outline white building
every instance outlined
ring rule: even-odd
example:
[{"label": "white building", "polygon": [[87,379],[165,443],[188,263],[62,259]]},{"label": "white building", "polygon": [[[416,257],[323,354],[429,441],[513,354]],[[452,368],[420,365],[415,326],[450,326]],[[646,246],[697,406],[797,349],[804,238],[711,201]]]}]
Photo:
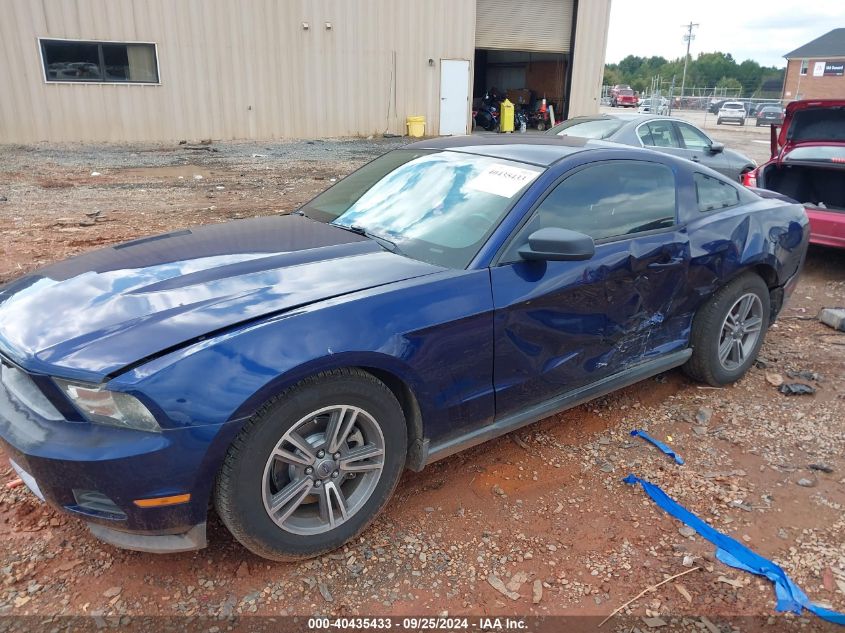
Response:
[{"label": "white building", "polygon": [[556,105],[558,116],[597,112],[611,0],[0,0],[0,86],[0,144],[45,141],[166,141],[173,140],[286,138],[404,133],[406,116],[425,115],[428,134],[466,133],[471,123],[471,101],[489,89],[530,88]]}]

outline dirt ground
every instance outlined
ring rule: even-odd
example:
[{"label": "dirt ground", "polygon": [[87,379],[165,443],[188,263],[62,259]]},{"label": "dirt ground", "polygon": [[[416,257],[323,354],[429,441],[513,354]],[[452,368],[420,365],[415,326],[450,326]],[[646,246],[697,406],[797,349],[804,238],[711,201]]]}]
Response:
[{"label": "dirt ground", "polygon": [[[368,531],[341,550],[304,563],[273,565],[246,552],[212,515],[207,550],[165,557],[116,550],[91,538],[82,522],[41,505],[25,488],[0,488],[0,617],[89,615],[98,627],[144,621],[147,616],[191,616],[214,619],[202,630],[223,631],[247,615],[552,615],[595,616],[592,626],[646,588],[680,572],[696,569],[631,603],[618,617],[629,617],[624,629],[711,631],[744,630],[738,617],[754,616],[769,630],[816,630],[818,618],[776,614],[771,583],[716,562],[712,545],[686,531],[622,478],[630,472],[653,482],[712,525],[780,564],[814,601],[845,612],[845,337],[814,320],[820,307],[845,304],[845,252],[813,248],[793,300],[768,335],[760,362],[740,383],[721,390],[694,384],[675,370],[437,463],[418,474],[406,473],[391,504]],[[403,142],[377,139],[274,143],[217,143],[207,146],[0,146],[0,283],[47,263],[96,247],[185,226],[290,211],[359,164]],[[725,130],[721,125],[715,138],[762,161],[767,157],[766,129]],[[687,461],[682,467],[629,432],[637,427],[672,445]],[[779,378],[814,385],[815,395],[785,397],[771,384]],[[2,458],[0,480],[5,485],[16,477]],[[601,630],[621,630],[620,619],[613,619]]]}]

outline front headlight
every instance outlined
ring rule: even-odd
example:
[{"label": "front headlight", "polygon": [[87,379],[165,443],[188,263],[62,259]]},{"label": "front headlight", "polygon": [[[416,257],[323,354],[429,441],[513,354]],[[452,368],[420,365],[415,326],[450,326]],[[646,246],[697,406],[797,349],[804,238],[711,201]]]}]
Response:
[{"label": "front headlight", "polygon": [[116,427],[152,432],[160,432],[161,428],[149,410],[136,398],[126,393],[110,391],[99,385],[89,385],[71,382],[59,379],[53,379],[70,399],[86,416],[91,422]]}]

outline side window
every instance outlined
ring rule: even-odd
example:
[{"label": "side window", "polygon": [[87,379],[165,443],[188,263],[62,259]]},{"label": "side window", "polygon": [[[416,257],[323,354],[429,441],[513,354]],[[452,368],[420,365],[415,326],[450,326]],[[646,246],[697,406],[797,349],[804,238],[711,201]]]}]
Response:
[{"label": "side window", "polygon": [[644,146],[654,146],[654,142],[648,124],[643,124],[637,129],[637,133],[639,138],[641,142]]},{"label": "side window", "polygon": [[739,193],[734,185],[712,177],[696,172],[694,176],[699,212],[707,212],[727,208],[738,205],[740,202]]},{"label": "side window", "polygon": [[685,147],[692,150],[705,150],[709,148],[712,143],[710,139],[704,135],[701,131],[690,125],[678,122],[676,124]]},{"label": "side window", "polygon": [[667,167],[660,164],[641,161],[610,161],[589,166],[573,174],[557,185],[540,204],[528,222],[520,231],[506,252],[503,261],[519,260],[518,249],[526,243],[530,234],[542,228],[564,228],[587,234],[597,240],[634,234],[640,232],[670,227],[675,224],[676,193],[674,173]]},{"label": "side window", "polygon": [[[680,146],[672,128],[672,121],[666,121],[660,120],[644,124],[641,128],[642,133],[643,128],[647,128],[651,141],[650,143],[643,140],[644,144],[656,147],[666,147],[679,148]],[[643,138],[641,133],[640,138]]]}]

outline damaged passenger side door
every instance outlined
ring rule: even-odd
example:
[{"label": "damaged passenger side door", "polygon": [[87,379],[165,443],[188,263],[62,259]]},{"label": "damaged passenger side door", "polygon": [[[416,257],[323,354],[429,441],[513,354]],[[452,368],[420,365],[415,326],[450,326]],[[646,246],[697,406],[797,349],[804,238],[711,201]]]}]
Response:
[{"label": "damaged passenger side door", "polygon": [[[494,378],[497,417],[507,415],[609,376],[652,357],[686,346],[683,318],[675,313],[684,294],[689,257],[689,244],[685,229],[677,224],[677,197],[675,175],[670,167],[657,161],[613,160],[587,164],[566,174],[542,197],[521,229],[515,235],[498,263],[491,271],[495,311],[495,351]],[[543,228],[564,228],[591,236],[595,242],[595,254],[586,261],[527,261],[519,255],[530,235]]]}]

